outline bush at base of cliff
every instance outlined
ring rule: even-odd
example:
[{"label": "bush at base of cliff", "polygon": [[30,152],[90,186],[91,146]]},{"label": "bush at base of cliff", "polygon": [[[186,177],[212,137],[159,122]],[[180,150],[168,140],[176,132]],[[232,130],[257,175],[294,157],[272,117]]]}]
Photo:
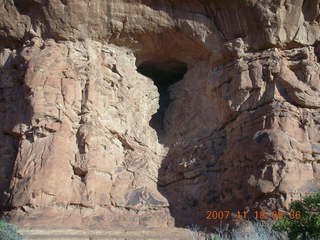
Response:
[{"label": "bush at base of cliff", "polygon": [[7,224],[6,222],[2,221],[0,221],[0,240],[21,240],[23,239],[21,235],[17,232],[17,227],[15,225],[11,224]]},{"label": "bush at base of cliff", "polygon": [[274,229],[278,231],[286,231],[288,234],[290,240],[303,240],[320,239],[320,192],[309,195],[301,201],[296,201],[292,202],[289,209],[291,214],[290,216],[286,216],[282,219],[281,219],[274,225]]},{"label": "bush at base of cliff", "polygon": [[190,232],[191,236],[190,240],[282,240],[287,239],[285,235],[275,231],[272,228],[272,224],[265,222],[259,221],[261,222],[246,222],[248,227],[247,231],[243,231],[244,229],[239,228],[229,231],[223,231],[222,228],[217,228],[216,231],[218,233],[207,234],[203,233],[198,226],[192,225],[194,226],[189,227]]}]

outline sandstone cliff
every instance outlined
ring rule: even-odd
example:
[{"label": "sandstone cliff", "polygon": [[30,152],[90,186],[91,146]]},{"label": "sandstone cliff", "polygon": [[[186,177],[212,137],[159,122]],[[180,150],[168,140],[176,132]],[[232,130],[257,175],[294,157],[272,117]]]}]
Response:
[{"label": "sandstone cliff", "polygon": [[187,224],[206,224],[206,209],[267,209],[286,209],[291,201],[320,188],[320,83],[320,42],[320,0],[227,0],[223,1],[189,0],[135,0],[1,0],[0,6],[0,204],[3,214],[25,226],[81,226],[96,227],[117,225],[126,226],[181,226]]}]

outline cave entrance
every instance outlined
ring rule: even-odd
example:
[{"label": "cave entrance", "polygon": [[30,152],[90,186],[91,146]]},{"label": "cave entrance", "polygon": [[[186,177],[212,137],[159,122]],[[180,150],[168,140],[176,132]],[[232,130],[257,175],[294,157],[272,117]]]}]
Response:
[{"label": "cave entrance", "polygon": [[157,87],[160,95],[159,104],[160,106],[156,114],[153,115],[149,125],[156,130],[158,135],[159,139],[163,137],[165,133],[164,124],[165,113],[170,103],[170,92],[169,87],[182,79],[184,75],[187,71],[187,64],[176,60],[167,59],[169,60],[155,61],[146,61],[138,66],[138,72],[152,79]]}]

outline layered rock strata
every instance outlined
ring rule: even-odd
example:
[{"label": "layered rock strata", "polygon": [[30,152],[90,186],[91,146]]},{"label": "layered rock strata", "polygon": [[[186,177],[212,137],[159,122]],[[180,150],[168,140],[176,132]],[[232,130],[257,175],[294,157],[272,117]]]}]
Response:
[{"label": "layered rock strata", "polygon": [[5,0],[0,3],[0,197],[2,213],[23,226],[49,226],[54,227],[77,226],[97,228],[105,226],[144,226],[151,227],[182,226],[188,224],[213,224],[206,220],[206,210],[286,209],[291,201],[320,189],[320,137],[319,98],[320,90],[319,0],[219,1],[168,1],[126,0],[117,1],[87,0],[83,1],[69,0]]}]

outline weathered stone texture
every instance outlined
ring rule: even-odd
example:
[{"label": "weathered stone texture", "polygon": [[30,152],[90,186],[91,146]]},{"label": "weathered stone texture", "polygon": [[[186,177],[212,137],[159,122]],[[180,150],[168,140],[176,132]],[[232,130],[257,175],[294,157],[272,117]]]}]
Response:
[{"label": "weathered stone texture", "polygon": [[[160,1],[46,0],[5,0],[0,3],[0,202],[5,215],[25,226],[84,226],[96,228],[107,225],[133,226],[138,225],[153,227],[192,224],[205,224],[206,209],[286,209],[290,202],[306,194],[320,189],[320,119],[319,10],[319,0],[217,1]],[[141,63],[148,62],[154,64],[161,64],[170,71],[169,62],[185,63],[188,69],[182,80],[170,86],[170,105],[165,111],[163,133],[152,127],[150,121],[159,109],[159,92],[153,80],[137,72]]]}]

